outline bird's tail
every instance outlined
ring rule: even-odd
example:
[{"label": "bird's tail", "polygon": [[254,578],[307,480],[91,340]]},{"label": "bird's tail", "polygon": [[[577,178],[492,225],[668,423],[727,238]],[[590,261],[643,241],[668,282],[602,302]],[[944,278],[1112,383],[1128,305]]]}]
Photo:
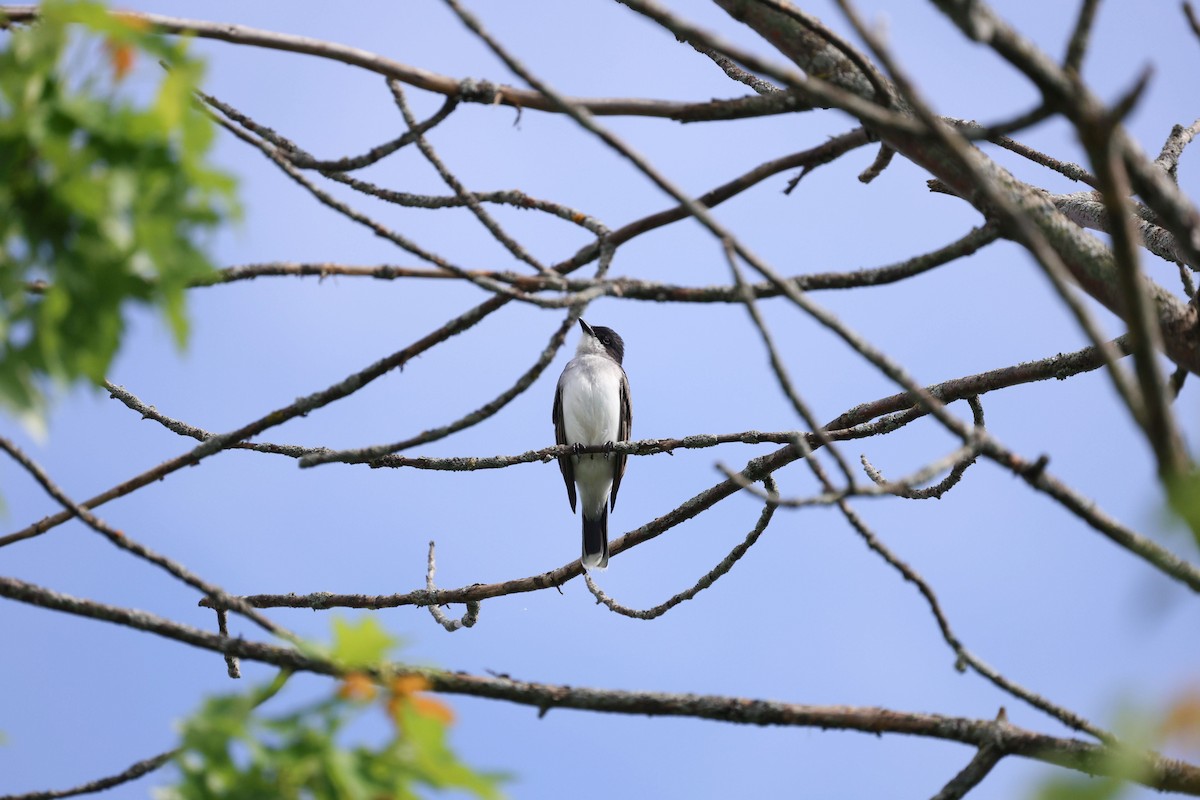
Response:
[{"label": "bird's tail", "polygon": [[607,523],[608,509],[607,504],[602,504],[599,510],[594,515],[590,515],[585,508],[582,516],[583,536],[582,558],[581,562],[585,569],[606,569],[609,558],[607,534]]}]

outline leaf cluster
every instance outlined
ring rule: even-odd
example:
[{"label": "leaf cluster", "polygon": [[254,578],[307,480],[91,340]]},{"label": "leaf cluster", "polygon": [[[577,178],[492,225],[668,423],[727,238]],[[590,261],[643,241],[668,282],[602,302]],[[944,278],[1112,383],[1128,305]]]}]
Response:
[{"label": "leaf cluster", "polygon": [[[205,162],[213,140],[213,123],[193,105],[193,90],[202,74],[202,63],[186,53],[186,40],[170,41],[152,32],[144,22],[112,13],[88,0],[52,0],[43,4],[37,24],[13,28],[0,39],[0,402],[16,412],[38,412],[45,381],[100,383],[116,352],[125,323],[123,309],[132,301],[160,308],[178,345],[187,337],[184,288],[214,270],[203,250],[208,238],[223,220],[237,214],[233,179]],[[137,102],[124,80],[141,54],[166,65],[147,102]]]},{"label": "leaf cluster", "polygon": [[[282,714],[264,715],[259,707],[282,690],[289,676],[282,672],[271,684],[248,693],[211,697],[183,726],[182,746],[176,760],[179,782],[156,793],[161,800],[249,800],[266,797],[288,800],[375,800],[379,798],[418,798],[433,790],[460,789],[485,800],[499,797],[500,775],[476,772],[459,760],[446,741],[452,714],[438,701],[420,694],[426,683],[412,675],[387,678],[386,654],[397,643],[371,618],[358,623],[335,622],[335,643],[324,651],[347,671],[339,688],[326,697]],[[372,707],[387,713],[393,734],[381,747],[344,742],[347,726]]]}]

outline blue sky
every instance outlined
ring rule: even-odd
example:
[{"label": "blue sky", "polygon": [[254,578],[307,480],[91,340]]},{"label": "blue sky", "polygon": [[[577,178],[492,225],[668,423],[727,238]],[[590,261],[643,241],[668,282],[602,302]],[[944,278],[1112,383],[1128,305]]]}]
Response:
[{"label": "blue sky", "polygon": [[[485,601],[477,627],[448,635],[419,608],[375,612],[415,662],[576,686],[709,693],[991,718],[1004,705],[1012,722],[1060,735],[1067,730],[972,674],[960,675],[921,596],[867,549],[835,512],[781,510],[757,546],[717,585],[652,623],[626,619],[597,606],[583,584]],[[426,543],[437,540],[439,586],[455,587],[535,575],[577,558],[579,530],[552,462],[461,475],[334,464],[303,471],[287,458],[229,451],[101,508],[102,518],[234,593],[334,591],[389,594],[423,587]],[[1105,726],[1126,706],[1156,711],[1198,680],[1195,599],[996,466],[982,461],[941,501],[868,500],[858,507],[881,538],[929,580],[964,644],[1003,674]],[[470,764],[514,772],[513,797],[700,796],[929,797],[972,757],[967,747],[924,740],[553,710],[543,718],[527,707],[456,697],[455,745]],[[486,298],[480,289],[447,281],[267,278],[192,292],[193,338],[180,354],[159,318],[137,312],[111,378],[168,416],[224,432],[356,372]],[[0,731],[0,793],[63,787],[114,772],[174,745],[173,725],[210,693],[234,689],[218,656],[115,627],[4,602],[0,615]],[[968,259],[894,286],[812,296],[927,383],[1072,350],[1086,343],[1030,257],[1001,242]],[[787,197],[783,173],[716,210],[716,215],[784,275],[883,265],[945,245],[981,222],[965,202],[926,191],[924,173],[900,158],[870,186],[855,179],[875,153],[865,148],[811,174]],[[602,299],[584,317],[623,334],[638,438],[799,428],[743,308]],[[341,402],[267,432],[264,441],[342,448],[394,441],[457,418],[496,396],[533,362],[565,312],[514,304]],[[618,3],[472,5],[491,32],[553,86],[572,95],[707,99],[744,93],[703,57]],[[987,424],[999,439],[1027,457],[1049,454],[1051,470],[1121,520],[1195,561],[1195,545],[1164,520],[1150,456],[1101,373],[986,395]],[[672,203],[611,151],[559,115],[469,105],[431,135],[444,160],[472,190],[517,189],[581,209],[614,228]],[[206,89],[325,158],[357,153],[398,134],[403,124],[380,78],[330,61],[196,40],[210,64]],[[448,75],[517,82],[439,2],[403,3],[141,3],[130,7],[331,39]],[[213,243],[219,266],[288,261],[421,266],[413,258],[321,206],[254,150],[223,135],[216,158],[240,177],[246,218]],[[1084,76],[1111,100],[1150,62],[1156,76],[1128,126],[1147,151],[1156,152],[1172,126],[1197,117],[1193,76],[1200,51],[1175,4],[1104,4]],[[56,400],[46,441],[31,442],[7,419],[0,422],[73,498],[84,499],[192,446],[95,391],[71,391]],[[697,195],[764,161],[817,144],[855,124],[834,111],[705,126],[642,118],[602,120],[687,190]],[[1025,110],[1037,99],[1029,86],[923,4],[874,4],[898,55],[941,114],[992,121]],[[0,551],[0,574],[212,628],[193,593],[74,523]],[[752,528],[761,504],[745,493],[614,560],[599,583],[623,604],[646,608],[691,585]],[[897,388],[791,305],[775,299],[761,305],[800,391],[823,420]],[[716,462],[739,468],[769,447],[730,446],[631,459],[609,532],[632,530],[721,479]],[[550,410],[555,381],[577,339],[575,334],[534,386],[485,423],[409,455],[506,455],[553,444]],[[612,274],[693,285],[730,282],[719,243],[688,220],[620,247]],[[522,269],[466,212],[399,209],[333,187],[330,191],[466,268]],[[939,426],[925,420],[888,437],[848,444],[889,475],[904,475],[955,446]],[[495,217],[540,260],[558,262],[587,241],[577,228],[524,211],[497,207]],[[1062,54],[1076,3],[1004,3],[996,8],[1052,54]],[[0,463],[7,533],[56,510],[29,478],[7,461]],[[412,147],[365,171],[369,179],[406,192],[448,193]],[[1008,758],[972,798],[1022,797],[1054,770]],[[770,49],[708,4],[674,3],[675,9],[749,47]],[[1062,159],[1083,158],[1067,126],[1052,121],[1021,139]],[[1065,178],[1001,152],[998,161],[1054,193],[1080,190]],[[303,635],[327,637],[330,615],[280,610],[276,618]],[[777,476],[785,495],[812,493],[813,478],[798,463]],[[1194,442],[1198,395],[1190,382],[1176,406]],[[1146,272],[1175,290],[1175,267],[1146,256]],[[110,792],[113,798],[145,797],[162,773]],[[804,5],[843,33],[849,30],[830,3]],[[1196,196],[1195,153],[1184,154],[1180,182]],[[418,117],[433,112],[441,98],[411,90]],[[299,679],[293,697],[327,689],[322,680]],[[264,680],[270,670],[246,664],[246,682]],[[1114,336],[1121,326],[1097,310]]]}]

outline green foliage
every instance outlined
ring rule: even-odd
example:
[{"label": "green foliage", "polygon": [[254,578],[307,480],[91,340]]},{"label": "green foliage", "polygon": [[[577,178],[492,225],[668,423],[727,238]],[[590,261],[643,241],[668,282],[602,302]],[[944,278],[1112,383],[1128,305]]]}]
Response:
[{"label": "green foliage", "polygon": [[1168,506],[1189,528],[1196,543],[1200,546],[1200,471],[1194,470],[1183,475],[1173,477],[1168,484],[1167,489]]},{"label": "green foliage", "polygon": [[1057,776],[1045,784],[1036,796],[1036,800],[1114,800],[1129,790],[1129,783],[1112,777],[1094,778]]},{"label": "green foliage", "polygon": [[348,667],[362,668],[374,666],[384,663],[389,653],[401,643],[395,637],[391,636],[373,616],[363,616],[355,623],[336,616],[333,621],[334,641],[331,656],[335,662]]},{"label": "green foliage", "polygon": [[[245,694],[228,694],[209,699],[184,725],[176,784],[155,792],[161,800],[255,800],[266,797],[288,800],[372,800],[426,797],[430,790],[458,789],[487,800],[500,797],[498,775],[478,773],[459,760],[447,743],[447,730],[453,719],[449,708],[421,693],[427,682],[411,673],[394,677],[384,660],[395,643],[370,616],[355,624],[336,621],[334,643],[325,653],[337,664],[357,664],[363,671],[347,673],[338,688],[327,697],[291,711],[270,716],[260,713],[260,706],[281,691],[289,676],[284,672],[269,685]],[[345,727],[369,708],[386,713],[394,734],[380,747],[343,743]]]},{"label": "green foliage", "polygon": [[[38,23],[0,34],[0,284],[0,403],[17,412],[38,412],[47,378],[62,382],[101,381],[119,345],[124,326],[122,308],[131,300],[160,307],[178,344],[185,342],[184,289],[213,270],[202,249],[203,239],[236,210],[233,179],[204,163],[213,138],[213,123],[192,106],[192,90],[202,73],[201,63],[185,54],[185,43],[163,39],[135,18],[108,13],[101,4],[84,0],[46,0]],[[139,55],[167,64],[152,102],[139,106],[117,88]],[[102,69],[79,69],[80,61],[94,60],[103,52]]]},{"label": "green foliage", "polygon": [[1158,748],[1171,733],[1163,720],[1158,719],[1135,705],[1125,705],[1117,711],[1114,727],[1118,737],[1123,743],[1122,747],[1109,752],[1096,767],[1107,774],[1095,777],[1078,774],[1058,774],[1046,781],[1035,796],[1036,800],[1115,800],[1131,793],[1139,782],[1146,778],[1146,765],[1143,759],[1145,754]]}]

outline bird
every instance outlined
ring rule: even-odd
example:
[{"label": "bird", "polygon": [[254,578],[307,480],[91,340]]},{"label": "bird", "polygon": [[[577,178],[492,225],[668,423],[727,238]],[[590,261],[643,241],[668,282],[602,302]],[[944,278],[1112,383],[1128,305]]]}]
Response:
[{"label": "bird", "polygon": [[[600,446],[628,440],[631,432],[632,414],[628,379],[623,367],[624,341],[613,329],[601,326],[591,326],[580,318],[582,333],[575,355],[564,368],[557,384],[552,414],[557,444],[571,444],[576,451],[583,446]],[[606,569],[609,558],[607,531],[608,511],[614,507],[628,457],[623,453],[574,453],[557,457],[573,513],[577,510],[577,490],[582,512],[582,564],[585,569]]]}]

